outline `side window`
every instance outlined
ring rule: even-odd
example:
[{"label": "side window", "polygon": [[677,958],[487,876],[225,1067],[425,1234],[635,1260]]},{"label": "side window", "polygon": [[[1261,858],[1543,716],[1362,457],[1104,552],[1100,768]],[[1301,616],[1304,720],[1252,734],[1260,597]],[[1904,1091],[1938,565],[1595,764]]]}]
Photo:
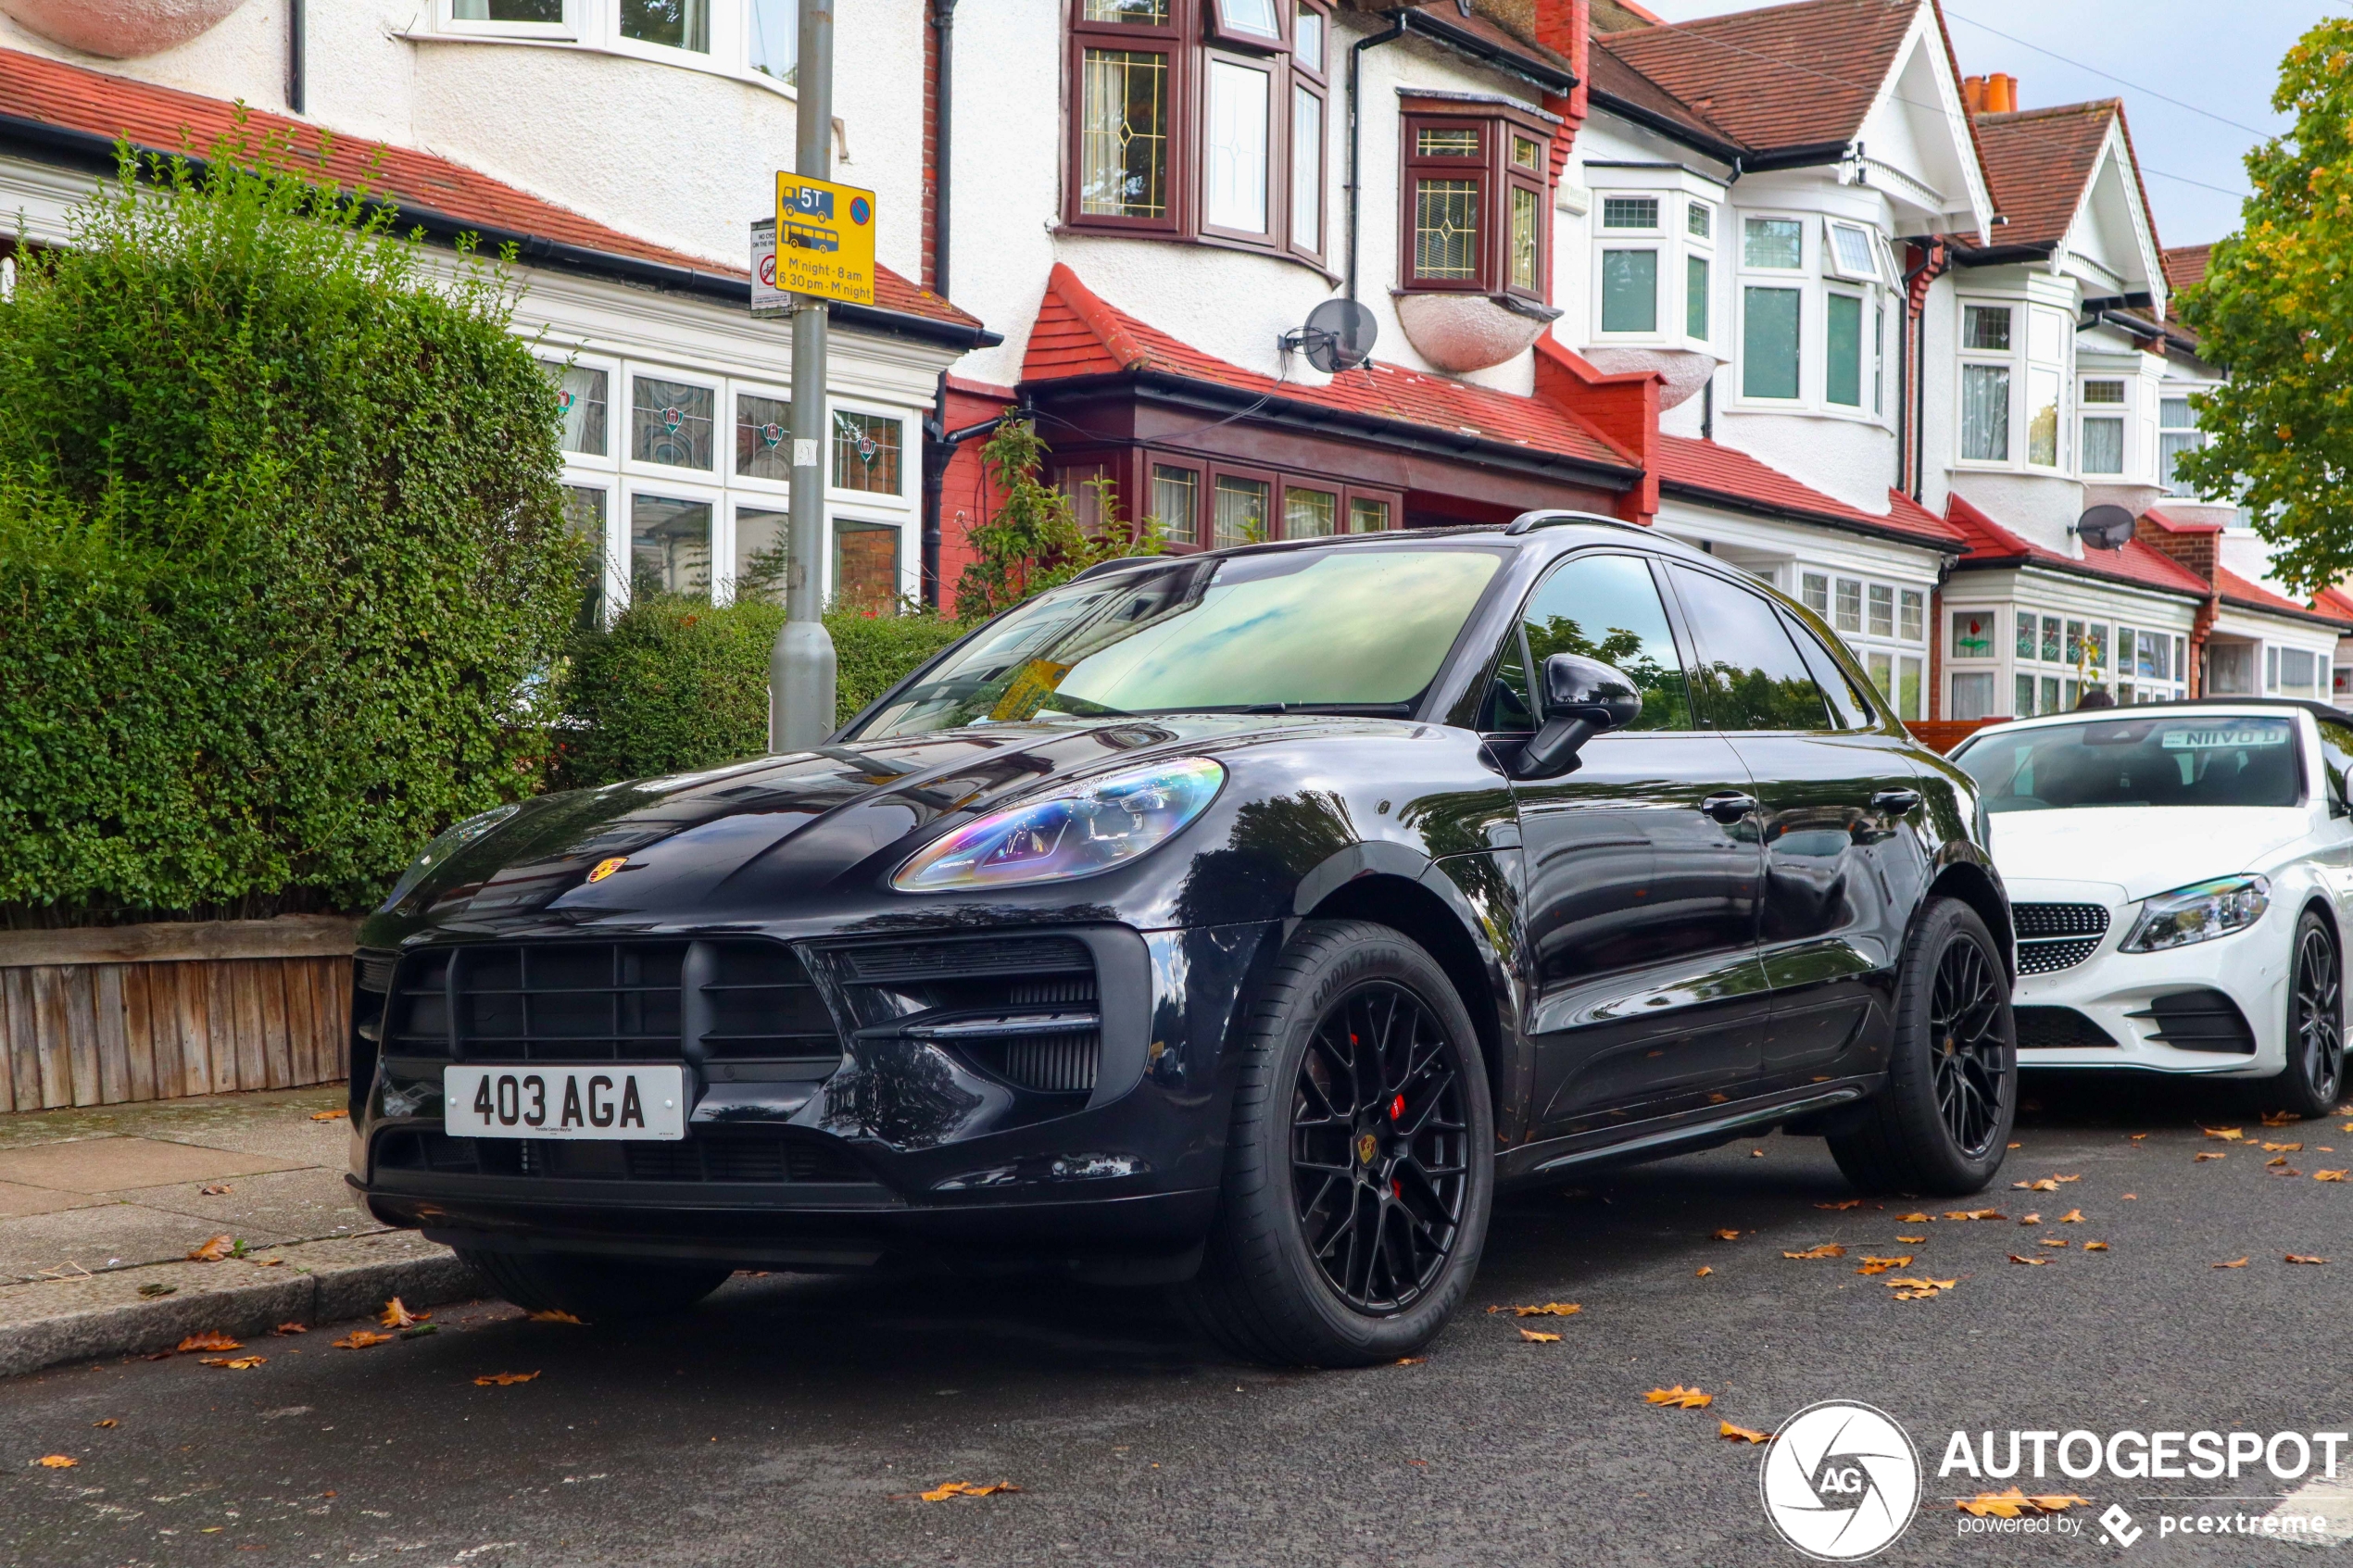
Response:
[{"label": "side window", "polygon": [[1802,621],[1783,611],[1783,621],[1818,685],[1828,696],[1839,728],[1853,730],[1869,728],[1876,721],[1871,705],[1825,646]]},{"label": "side window", "polygon": [[1556,567],[1533,594],[1524,616],[1528,674],[1540,693],[1542,662],[1553,654],[1574,653],[1611,664],[1630,677],[1643,696],[1643,709],[1630,728],[1644,731],[1686,730],[1693,727],[1684,672],[1649,565],[1640,558],[1617,555],[1579,556]]},{"label": "side window", "polygon": [[1668,567],[1698,649],[1694,683],[1705,723],[1718,730],[1821,731],[1831,728],[1829,707],[1772,604],[1762,596],[1706,572],[1677,565]]},{"label": "side window", "polygon": [[2318,721],[2322,763],[2333,802],[2353,802],[2353,726],[2322,719]]}]

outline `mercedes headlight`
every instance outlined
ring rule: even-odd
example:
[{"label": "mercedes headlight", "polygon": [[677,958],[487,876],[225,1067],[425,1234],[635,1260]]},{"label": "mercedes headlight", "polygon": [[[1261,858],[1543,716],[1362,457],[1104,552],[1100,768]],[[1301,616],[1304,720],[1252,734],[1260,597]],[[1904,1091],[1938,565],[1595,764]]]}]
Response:
[{"label": "mercedes headlight", "polygon": [[2241,875],[2203,882],[2149,898],[2120,950],[2131,952],[2162,951],[2222,936],[2254,924],[2268,909],[2268,881],[2259,875]]},{"label": "mercedes headlight", "polygon": [[389,910],[402,901],[428,874],[463,848],[476,841],[518,812],[518,804],[507,804],[462,820],[434,838],[403,873],[383,904],[382,910]]},{"label": "mercedes headlight", "polygon": [[1140,767],[1080,783],[979,818],[923,849],[898,870],[890,881],[895,889],[912,892],[998,887],[1091,875],[1128,863],[1176,834],[1199,816],[1215,797],[1227,775],[1222,766],[1210,759],[1194,758]]}]

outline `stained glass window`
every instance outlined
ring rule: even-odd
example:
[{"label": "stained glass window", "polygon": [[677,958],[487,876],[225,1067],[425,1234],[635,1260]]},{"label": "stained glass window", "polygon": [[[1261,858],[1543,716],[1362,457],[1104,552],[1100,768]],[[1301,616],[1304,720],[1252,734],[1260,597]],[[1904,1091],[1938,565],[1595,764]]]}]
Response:
[{"label": "stained glass window", "polygon": [[1425,127],[1417,130],[1416,140],[1416,156],[1474,158],[1479,156],[1479,132],[1473,128],[1449,128]]},{"label": "stained glass window", "polygon": [[1363,497],[1353,497],[1349,507],[1350,532],[1356,533],[1386,532],[1390,527],[1390,507],[1388,501]]},{"label": "stained glass window", "polygon": [[633,379],[632,456],[636,460],[708,470],[713,468],[713,419],[715,397],[712,388],[640,376]]},{"label": "stained glass window", "polygon": [[1080,211],[1089,215],[1160,220],[1167,215],[1168,105],[1167,98],[1168,56],[1155,52],[1088,48],[1082,56],[1083,97],[1080,144]]},{"label": "stained glass window", "polygon": [[544,360],[539,361],[555,389],[562,425],[561,443],[564,451],[601,457],[607,454],[607,374],[603,370]]},{"label": "stained glass window", "polygon": [[834,411],[833,483],[837,488],[897,495],[900,490],[901,426],[899,420],[843,410]]},{"label": "stained glass window", "polygon": [[1516,185],[1510,190],[1511,208],[1511,282],[1514,287],[1533,291],[1540,289],[1538,274],[1539,239],[1541,229],[1541,197],[1537,192]]},{"label": "stained glass window", "polygon": [[1422,179],[1416,184],[1415,272],[1424,280],[1469,280],[1476,277],[1478,256],[1478,184],[1476,181]]},{"label": "stained glass window", "polygon": [[786,482],[791,479],[790,404],[785,400],[738,393],[736,399],[736,472],[742,476]]}]

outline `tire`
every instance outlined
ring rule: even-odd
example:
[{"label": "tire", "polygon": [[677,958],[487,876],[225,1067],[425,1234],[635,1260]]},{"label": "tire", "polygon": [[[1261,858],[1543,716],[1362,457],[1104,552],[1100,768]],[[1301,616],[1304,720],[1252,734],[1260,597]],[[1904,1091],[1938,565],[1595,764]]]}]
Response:
[{"label": "tire", "polygon": [[1895,1000],[1888,1081],[1853,1129],[1828,1137],[1829,1148],[1841,1171],[1856,1188],[1867,1192],[1958,1197],[1982,1190],[1994,1178],[2003,1162],[2019,1100],[2016,1042],[2008,977],[1998,948],[1979,914],[1957,898],[1931,897],[1906,940]]},{"label": "tire", "polygon": [[2266,1096],[2304,1119],[2324,1117],[2334,1110],[2345,1087],[2345,1047],[2341,960],[2335,937],[2328,923],[2314,910],[2306,909],[2298,922],[2292,950],[2286,1025],[2286,1065],[2279,1075],[2263,1085]]},{"label": "tire", "polygon": [[1200,1274],[1185,1291],[1194,1321],[1213,1339],[1239,1357],[1278,1365],[1361,1366],[1392,1361],[1426,1346],[1460,1304],[1478,1268],[1493,1195],[1493,1122],[1485,1066],[1470,1016],[1442,971],[1422,948],[1387,926],[1354,921],[1307,921],[1297,927],[1265,985],[1246,1002],[1239,1073],[1222,1194]]},{"label": "tire", "polygon": [[459,1249],[458,1258],[487,1281],[498,1296],[527,1311],[563,1311],[593,1323],[663,1317],[685,1311],[716,1290],[734,1272],[730,1266],[668,1263],[574,1254],[523,1254]]}]

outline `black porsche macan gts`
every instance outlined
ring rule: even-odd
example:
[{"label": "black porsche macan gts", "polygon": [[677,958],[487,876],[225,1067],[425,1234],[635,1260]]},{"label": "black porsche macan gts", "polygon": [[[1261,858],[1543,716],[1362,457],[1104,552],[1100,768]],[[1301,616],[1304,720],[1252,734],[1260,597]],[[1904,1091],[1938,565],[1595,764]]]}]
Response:
[{"label": "black porsche macan gts", "polygon": [[354,1184],[375,1216],[450,1244],[516,1303],[597,1318],[684,1308],[739,1268],[1040,1267],[1184,1290],[1202,1324],[1239,1353],[1286,1363],[1357,1364],[1408,1354],[1441,1327],[1475,1273],[1497,1187],[1706,1147],[1774,1125],[1821,1135],[1858,1186],[1961,1195],[1997,1173],[2016,1103],[2009,917],[1968,777],[1911,742],[1850,656],[1811,614],[1708,557],[1638,526],[1533,513],[1507,526],[1390,533],[1108,563],[972,633],[812,752],[534,799],[461,824],[430,847],[361,934],[353,1038]]}]

